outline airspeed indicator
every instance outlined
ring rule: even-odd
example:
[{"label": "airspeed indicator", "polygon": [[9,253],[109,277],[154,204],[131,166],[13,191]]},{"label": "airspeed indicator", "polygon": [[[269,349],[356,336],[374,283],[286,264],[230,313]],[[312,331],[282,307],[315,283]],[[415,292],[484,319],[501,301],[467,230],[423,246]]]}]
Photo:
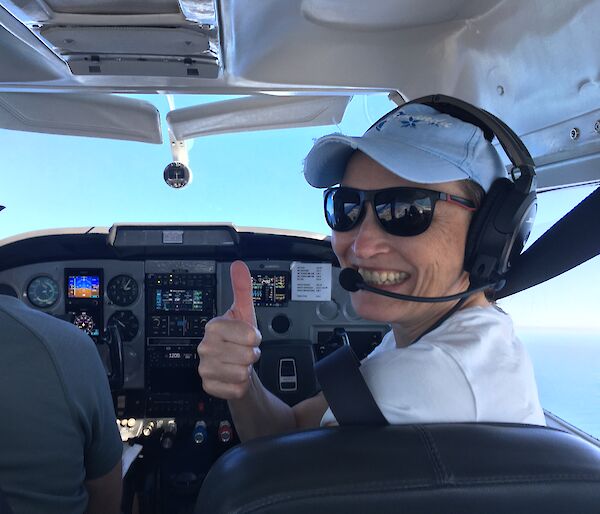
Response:
[{"label": "airspeed indicator", "polygon": [[59,297],[59,287],[55,280],[47,276],[40,276],[33,279],[29,284],[27,288],[27,298],[35,307],[46,308],[55,304]]}]

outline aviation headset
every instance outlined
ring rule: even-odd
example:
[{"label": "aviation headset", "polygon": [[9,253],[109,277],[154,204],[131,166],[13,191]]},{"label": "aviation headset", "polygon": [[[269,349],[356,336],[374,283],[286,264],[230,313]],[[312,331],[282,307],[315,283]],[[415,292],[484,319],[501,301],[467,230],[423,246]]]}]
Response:
[{"label": "aviation headset", "polygon": [[496,284],[499,290],[504,283],[503,277],[510,267],[511,263],[521,252],[530,233],[537,208],[535,167],[533,159],[523,143],[513,130],[495,116],[484,110],[456,98],[439,94],[425,96],[406,103],[383,116],[374,125],[410,104],[423,104],[480,128],[488,141],[492,142],[495,136],[513,165],[510,171],[512,179],[506,178],[496,179],[485,196],[482,204],[476,212],[470,225],[465,249],[464,268],[470,275],[471,287]]}]

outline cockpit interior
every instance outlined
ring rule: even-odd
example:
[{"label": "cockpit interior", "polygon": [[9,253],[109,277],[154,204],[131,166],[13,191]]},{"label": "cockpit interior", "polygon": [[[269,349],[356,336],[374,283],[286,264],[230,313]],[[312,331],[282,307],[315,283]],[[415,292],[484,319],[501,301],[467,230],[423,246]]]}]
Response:
[{"label": "cockpit interior", "polygon": [[[227,311],[232,301],[229,266],[234,259],[245,259],[253,276],[253,295],[262,342],[262,356],[256,368],[262,381],[281,399],[292,404],[316,394],[318,386],[313,369],[315,362],[343,344],[341,331],[362,358],[378,344],[388,327],[359,319],[351,305],[349,295],[337,282],[339,267],[326,240],[305,234],[283,235],[238,230],[233,225],[129,226],[115,225],[108,232],[56,234],[16,241],[3,248],[3,263],[20,262],[0,272],[3,294],[14,295],[32,307],[73,323],[93,337],[103,357],[112,388],[119,429],[124,442],[143,442],[142,490],[135,490],[140,502],[159,512],[177,512],[177,498],[193,497],[216,459],[239,442],[225,401],[207,395],[201,388],[196,350],[208,320]],[[119,341],[112,341],[110,327],[117,327]],[[22,261],[23,254],[32,256],[28,263]]]},{"label": "cockpit interior", "polygon": [[[307,212],[322,209],[321,192],[312,193],[314,202],[295,212],[301,165],[267,174],[256,164],[253,145],[284,154],[274,131],[296,130],[292,144],[307,150],[319,131],[340,132],[360,110],[361,119],[351,127],[363,133],[378,117],[368,112],[368,98],[384,98],[390,109],[428,93],[449,95],[477,105],[505,121],[525,143],[536,165],[538,198],[585,188],[584,201],[562,206],[561,215],[541,227],[509,273],[499,300],[541,286],[588,260],[595,264],[590,285],[598,279],[600,179],[600,1],[490,0],[481,1],[345,0],[0,0],[0,145],[5,155],[1,190],[25,191],[0,199],[0,294],[17,298],[30,308],[75,325],[94,341],[106,371],[123,448],[122,514],[353,512],[461,513],[554,512],[597,513],[600,500],[600,428],[592,434],[545,408],[546,428],[497,423],[320,428],[241,443],[227,401],[205,393],[198,372],[198,348],[209,321],[224,314],[233,303],[230,264],[240,259],[249,266],[262,355],[253,369],[268,390],[291,407],[321,391],[315,364],[347,344],[361,360],[376,348],[391,326],[359,317],[339,279],[341,268],[322,218],[318,230],[310,230]],[[240,224],[234,199],[218,210],[209,202],[226,188],[247,187],[219,182],[228,169],[206,169],[191,141],[209,141],[201,149],[217,161],[237,152],[258,191],[248,191],[248,205],[270,222]],[[106,206],[105,214],[94,224],[75,198],[89,181],[107,182],[105,188],[85,198]],[[56,138],[96,142],[86,160],[53,154]],[[26,205],[26,183],[38,181],[38,172],[58,200]],[[138,154],[112,158],[101,143],[136,144]],[[28,151],[13,152],[9,137],[15,132],[35,139]],[[267,134],[241,151],[229,136]],[[146,198],[151,210],[138,217],[128,201]],[[78,169],[76,185],[59,182],[64,167]],[[64,213],[61,227],[45,225],[52,211]],[[39,170],[24,170],[21,163],[37,153]],[[143,175],[129,166],[142,160],[154,169]],[[285,213],[299,225],[275,229]],[[189,206],[205,202],[212,213],[199,215]],[[110,171],[93,168],[95,161],[110,160]],[[217,99],[193,104],[200,94]],[[134,174],[137,189],[125,191]],[[517,312],[529,300],[515,300]],[[169,107],[161,114],[156,98]],[[0,474],[0,510],[4,485]]]}]

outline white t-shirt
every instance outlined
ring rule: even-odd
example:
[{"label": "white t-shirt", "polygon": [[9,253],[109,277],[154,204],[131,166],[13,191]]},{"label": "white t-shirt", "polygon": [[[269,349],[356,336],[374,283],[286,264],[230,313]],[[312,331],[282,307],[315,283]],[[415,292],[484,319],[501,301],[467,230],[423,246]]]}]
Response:
[{"label": "white t-shirt", "polygon": [[[545,418],[540,404],[532,365],[524,346],[515,335],[511,318],[494,306],[468,308],[458,311],[437,328],[424,336],[415,344],[402,348],[396,347],[393,331],[386,334],[381,343],[362,363],[360,370],[377,404],[390,424],[454,422],[507,422],[545,425]],[[321,420],[321,426],[338,424],[329,408]]]}]

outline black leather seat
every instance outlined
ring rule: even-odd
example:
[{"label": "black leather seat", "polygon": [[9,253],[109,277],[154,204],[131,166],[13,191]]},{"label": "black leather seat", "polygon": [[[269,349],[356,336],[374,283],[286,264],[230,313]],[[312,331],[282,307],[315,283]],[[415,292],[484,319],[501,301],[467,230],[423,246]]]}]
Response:
[{"label": "black leather seat", "polygon": [[1,488],[0,489],[0,514],[12,514],[12,510],[8,503],[4,494]]},{"label": "black leather seat", "polygon": [[439,424],[394,426],[375,428],[350,427],[319,429],[254,440],[230,450],[213,466],[202,487],[196,507],[196,514],[245,513],[261,514],[274,513],[394,513],[413,514],[458,513],[504,514],[508,513],[583,514],[600,513],[600,448],[570,434],[545,427],[503,424]]}]

